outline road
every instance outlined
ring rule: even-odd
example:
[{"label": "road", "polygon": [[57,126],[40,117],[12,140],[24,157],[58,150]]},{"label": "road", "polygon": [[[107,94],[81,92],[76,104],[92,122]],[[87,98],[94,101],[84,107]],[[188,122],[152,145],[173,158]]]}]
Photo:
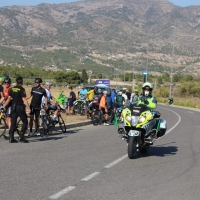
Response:
[{"label": "road", "polygon": [[186,200],[190,199],[195,200],[199,200],[200,194],[200,147],[199,143],[200,139],[200,123],[199,112],[189,110],[170,106],[159,105],[158,109],[161,113],[161,117],[167,120],[168,124],[168,131],[166,135],[160,139],[156,141],[147,154],[143,155],[139,153],[136,159],[132,160],[127,158],[127,144],[118,137],[117,132],[117,128],[113,126],[87,126],[68,130],[67,134],[58,134],[50,137],[42,138],[31,138],[29,144],[10,144],[6,141],[0,138],[0,158],[1,162],[0,175],[0,200],[45,200],[49,199],[70,200],[142,200],[146,199],[155,200]]}]

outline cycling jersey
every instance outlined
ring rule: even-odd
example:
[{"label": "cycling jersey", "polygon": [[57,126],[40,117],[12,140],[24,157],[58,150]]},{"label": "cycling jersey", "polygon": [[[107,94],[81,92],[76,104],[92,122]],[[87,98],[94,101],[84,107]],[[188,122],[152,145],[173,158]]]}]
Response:
[{"label": "cycling jersey", "polygon": [[39,88],[37,87],[33,87],[31,91],[32,98],[31,103],[31,105],[35,108],[40,108],[41,106],[41,101],[43,96],[46,97],[47,97],[46,90],[44,88],[40,87]]},{"label": "cycling jersey", "polygon": [[7,87],[6,87],[4,91],[4,97],[7,99],[9,95],[9,89],[13,87],[11,86]]}]

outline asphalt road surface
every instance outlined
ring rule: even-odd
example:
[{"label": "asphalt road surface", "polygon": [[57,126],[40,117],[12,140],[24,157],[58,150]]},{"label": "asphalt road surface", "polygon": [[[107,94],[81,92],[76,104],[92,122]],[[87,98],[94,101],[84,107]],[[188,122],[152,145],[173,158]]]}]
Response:
[{"label": "asphalt road surface", "polygon": [[168,130],[166,135],[155,142],[147,154],[143,155],[138,152],[137,158],[131,161],[127,156],[127,143],[118,137],[117,128],[113,126],[95,126],[92,125],[68,130],[66,134],[58,134],[48,137],[31,138],[30,143],[26,144],[19,143],[15,144],[10,144],[0,137],[0,200],[44,200],[48,199],[71,200],[142,200],[146,199],[155,200],[200,200],[200,194],[200,112],[169,106],[158,105],[158,109],[161,113],[161,118],[166,119],[168,124]]}]

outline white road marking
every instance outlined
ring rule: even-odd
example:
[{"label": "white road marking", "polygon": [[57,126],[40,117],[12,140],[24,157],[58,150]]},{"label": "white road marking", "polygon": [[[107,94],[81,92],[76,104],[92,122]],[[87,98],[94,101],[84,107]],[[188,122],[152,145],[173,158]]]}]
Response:
[{"label": "white road marking", "polygon": [[64,195],[65,194],[71,191],[77,187],[74,186],[70,186],[66,188],[53,195],[48,198],[53,199],[57,199]]},{"label": "white road marking", "polygon": [[99,175],[101,173],[99,172],[95,172],[82,179],[80,180],[84,181],[87,181]]},{"label": "white road marking", "polygon": [[104,167],[105,168],[110,168],[117,164],[129,156],[125,155],[120,158],[109,164]]},{"label": "white road marking", "polygon": [[180,115],[174,111],[166,108],[163,108],[170,111],[174,113],[178,116],[179,119],[177,123],[170,129],[165,133],[168,134],[170,132],[180,123],[181,119]]},{"label": "white road marking", "polygon": [[[48,198],[53,199],[57,199],[64,195],[65,194],[66,194],[76,188],[75,186],[70,186],[53,195]],[[107,169],[112,167],[117,164],[129,156],[125,155],[120,158],[105,166],[104,168],[108,168]],[[97,176],[101,173],[99,172],[95,172],[86,177],[80,180],[84,181],[88,181]],[[180,115],[177,113],[169,109],[165,108],[165,109],[170,111],[174,113],[178,116],[179,119],[177,123],[170,129],[166,132],[166,134],[170,132],[180,123],[181,119]]]}]

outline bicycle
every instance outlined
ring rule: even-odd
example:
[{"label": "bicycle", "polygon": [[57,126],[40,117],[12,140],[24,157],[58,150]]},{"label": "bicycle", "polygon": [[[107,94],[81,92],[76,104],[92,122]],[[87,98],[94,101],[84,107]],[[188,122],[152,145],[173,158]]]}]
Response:
[{"label": "bicycle", "polygon": [[6,121],[5,118],[6,118],[5,111],[1,109],[0,110],[0,137],[5,135],[7,127]]},{"label": "bicycle", "polygon": [[[16,125],[16,130],[15,130],[20,137],[20,134],[22,127],[23,124],[21,119],[19,118]],[[32,130],[34,133],[37,129],[35,125],[35,119],[33,119],[33,126]],[[32,117],[33,116],[27,115],[28,121],[30,121],[30,120]]]},{"label": "bicycle", "polygon": [[58,123],[63,133],[66,133],[66,126],[64,121],[61,115],[62,112],[64,112],[66,111],[59,106],[61,105],[57,105],[58,109],[57,120],[55,121],[52,120],[52,117],[54,113],[54,112],[52,109],[49,113],[49,116],[51,120],[50,119],[50,123],[54,128],[57,123]]}]

